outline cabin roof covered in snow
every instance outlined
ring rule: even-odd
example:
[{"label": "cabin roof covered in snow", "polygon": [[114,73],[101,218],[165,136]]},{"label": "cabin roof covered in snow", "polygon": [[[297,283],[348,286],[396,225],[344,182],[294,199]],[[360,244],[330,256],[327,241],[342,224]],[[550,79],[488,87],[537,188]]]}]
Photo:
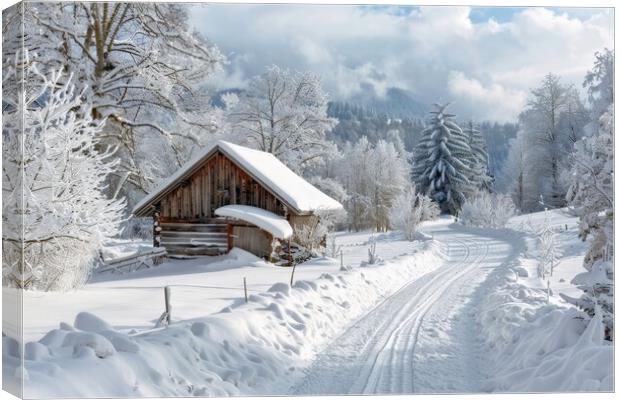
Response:
[{"label": "cabin roof covered in snow", "polygon": [[180,185],[183,180],[190,176],[219,150],[242,169],[270,191],[284,203],[298,213],[310,213],[317,210],[338,210],[344,208],[339,202],[325,194],[291,170],[272,154],[220,140],[206,147],[170,177],[164,180],[159,186],[136,205],[133,210],[133,214],[137,216],[147,216],[150,212],[150,206],[159,201],[166,195]]},{"label": "cabin roof covered in snow", "polygon": [[271,212],[260,208],[244,205],[227,205],[216,209],[214,213],[219,216],[233,218],[248,222],[268,232],[275,237],[281,239],[287,239],[293,235],[293,229],[286,219]]}]

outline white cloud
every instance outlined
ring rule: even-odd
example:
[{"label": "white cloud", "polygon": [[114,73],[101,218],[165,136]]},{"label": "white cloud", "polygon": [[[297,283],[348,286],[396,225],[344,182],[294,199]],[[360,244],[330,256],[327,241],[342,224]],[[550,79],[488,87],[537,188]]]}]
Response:
[{"label": "white cloud", "polygon": [[298,49],[301,54],[306,58],[309,63],[313,64],[330,63],[331,61],[331,56],[329,52],[325,47],[314,41],[309,38],[303,36],[297,39],[298,43]]},{"label": "white cloud", "polygon": [[527,98],[527,92],[515,89],[507,88],[497,83],[493,83],[486,85],[475,79],[466,77],[464,73],[459,71],[454,71],[449,74],[448,85],[449,91],[461,109],[465,109],[472,118],[482,120],[511,121],[515,119],[526,104]]},{"label": "white cloud", "polygon": [[[547,72],[561,74],[566,82],[580,86],[586,72],[592,65],[594,52],[613,45],[613,14],[606,9],[591,9],[577,13],[536,7],[525,9],[500,22],[493,18],[480,22],[472,22],[469,7],[423,7],[419,8],[367,7],[324,5],[211,4],[192,9],[193,24],[227,53],[234,52],[228,72],[233,86],[246,82],[247,78],[260,73],[270,64],[301,70],[311,70],[321,75],[326,90],[335,98],[343,99],[356,94],[370,86],[381,96],[390,86],[409,90],[422,101],[429,104],[439,99],[446,100],[458,95],[454,108],[463,118],[474,117],[473,113],[501,118],[505,115],[516,115],[514,96],[521,96],[538,83]],[[473,91],[466,102],[462,101],[465,89]],[[224,85],[227,75],[217,77],[220,84]]]}]

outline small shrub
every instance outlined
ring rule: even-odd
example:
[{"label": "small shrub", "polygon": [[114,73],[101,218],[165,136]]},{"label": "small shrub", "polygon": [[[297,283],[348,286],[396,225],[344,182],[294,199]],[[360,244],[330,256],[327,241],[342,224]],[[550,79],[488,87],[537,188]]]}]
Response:
[{"label": "small shrub", "polygon": [[415,185],[413,185],[404,190],[396,199],[391,210],[390,216],[391,226],[403,232],[406,239],[411,241],[414,240],[415,234],[420,223],[427,220],[431,220],[437,218],[440,213],[439,206],[428,197],[417,191]]},{"label": "small shrub", "polygon": [[464,225],[479,227],[500,229],[505,227],[509,219],[515,215],[515,206],[512,200],[509,196],[503,194],[489,193],[481,190],[465,201],[460,214],[460,222]]}]

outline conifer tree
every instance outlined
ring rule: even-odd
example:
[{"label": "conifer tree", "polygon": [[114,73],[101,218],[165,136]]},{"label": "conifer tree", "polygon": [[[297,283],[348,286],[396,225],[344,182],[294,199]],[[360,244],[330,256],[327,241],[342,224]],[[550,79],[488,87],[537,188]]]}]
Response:
[{"label": "conifer tree", "polygon": [[470,179],[473,185],[480,190],[491,191],[493,184],[493,178],[490,174],[489,167],[489,159],[486,142],[472,121],[468,121],[466,128],[466,133],[468,137],[468,142],[471,149],[472,156],[471,165],[472,174]]},{"label": "conifer tree", "polygon": [[447,104],[443,105],[435,104],[436,110],[431,112],[432,116],[428,126],[422,133],[422,137],[415,150],[413,172],[413,177],[421,190],[431,196],[440,206],[442,212],[456,215],[465,200],[466,194],[474,189],[470,179],[472,172],[470,165],[472,153],[467,136],[453,120],[455,116],[446,112]]}]

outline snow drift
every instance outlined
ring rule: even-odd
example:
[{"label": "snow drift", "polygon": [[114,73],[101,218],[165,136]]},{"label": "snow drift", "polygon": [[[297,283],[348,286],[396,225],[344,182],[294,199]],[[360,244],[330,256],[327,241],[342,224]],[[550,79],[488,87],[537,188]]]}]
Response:
[{"label": "snow drift", "polygon": [[[266,293],[250,294],[247,305],[241,300],[213,315],[134,335],[123,334],[92,314],[79,313],[73,325],[64,323],[37,342],[28,342],[25,347],[25,397],[106,397],[219,396],[280,392],[297,370],[311,360],[316,351],[351,321],[362,315],[382,298],[398,290],[403,284],[432,270],[442,264],[430,240],[424,250],[410,256],[400,257],[377,266],[351,269],[335,274],[324,274],[318,279],[310,281],[298,280],[292,287],[285,283],[275,283]],[[4,336],[4,380],[18,385],[20,360],[18,342]]]}]

